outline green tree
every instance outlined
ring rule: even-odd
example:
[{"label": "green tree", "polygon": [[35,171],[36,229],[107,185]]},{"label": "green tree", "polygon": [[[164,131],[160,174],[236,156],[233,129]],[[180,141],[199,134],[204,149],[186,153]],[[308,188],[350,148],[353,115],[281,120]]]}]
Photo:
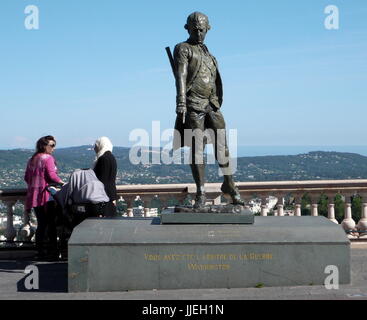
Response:
[{"label": "green tree", "polygon": [[318,214],[321,216],[328,217],[328,198],[326,194],[322,194],[318,202]]},{"label": "green tree", "polygon": [[341,223],[344,218],[344,215],[345,203],[342,198],[342,195],[338,194],[335,197],[334,201],[335,207],[335,217],[338,222]]},{"label": "green tree", "polygon": [[352,217],[355,222],[358,223],[358,222],[361,218],[362,204],[362,200],[361,196],[357,195],[356,195],[352,197]]},{"label": "green tree", "polygon": [[311,215],[311,211],[310,207],[311,201],[309,194],[305,193],[307,194],[304,194],[301,200],[301,215],[304,216],[309,216]]}]

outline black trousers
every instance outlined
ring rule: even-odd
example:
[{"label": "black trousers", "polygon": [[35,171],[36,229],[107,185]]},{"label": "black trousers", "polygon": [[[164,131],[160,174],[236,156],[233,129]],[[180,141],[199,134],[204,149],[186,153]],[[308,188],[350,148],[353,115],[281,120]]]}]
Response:
[{"label": "black trousers", "polygon": [[37,221],[37,226],[35,238],[36,242],[36,247],[39,254],[49,253],[57,253],[57,240],[56,219],[55,202],[49,201],[43,206],[35,207],[34,210],[36,215]]},{"label": "black trousers", "polygon": [[112,201],[111,201],[107,203],[106,204],[103,209],[103,216],[106,217],[116,217],[117,213],[116,207]]},{"label": "black trousers", "polygon": [[102,206],[99,204],[84,204],[86,211],[84,212],[77,212],[75,208],[76,207],[77,209],[78,205],[76,204],[72,206],[74,206],[74,210],[71,209],[72,213],[72,221],[73,219],[72,228],[73,228],[79,224],[86,219],[92,217],[116,217],[117,215],[117,211],[116,207],[112,201],[106,203]]}]

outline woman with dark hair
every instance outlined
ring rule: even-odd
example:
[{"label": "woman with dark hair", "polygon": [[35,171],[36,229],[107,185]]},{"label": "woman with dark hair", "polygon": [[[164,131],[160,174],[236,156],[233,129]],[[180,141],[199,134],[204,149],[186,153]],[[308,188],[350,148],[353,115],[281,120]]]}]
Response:
[{"label": "woman with dark hair", "polygon": [[36,147],[36,151],[28,161],[24,179],[28,185],[25,209],[29,212],[33,207],[37,219],[36,242],[36,247],[40,258],[45,257],[46,254],[44,246],[45,234],[47,229],[49,243],[48,254],[57,259],[57,244],[56,221],[56,214],[51,203],[49,202],[50,196],[47,186],[52,183],[57,183],[64,184],[62,180],[58,177],[56,163],[54,158],[51,154],[55,151],[56,141],[54,137],[49,135],[41,138],[37,141]]},{"label": "woman with dark hair", "polygon": [[116,216],[116,202],[117,196],[116,185],[117,165],[116,160],[113,154],[112,155],[113,146],[109,138],[105,137],[101,137],[97,139],[94,145],[94,151],[96,152],[96,156],[94,168],[94,171],[98,179],[104,184],[104,188],[106,193],[110,200],[104,208],[104,216],[108,217],[112,217]]}]

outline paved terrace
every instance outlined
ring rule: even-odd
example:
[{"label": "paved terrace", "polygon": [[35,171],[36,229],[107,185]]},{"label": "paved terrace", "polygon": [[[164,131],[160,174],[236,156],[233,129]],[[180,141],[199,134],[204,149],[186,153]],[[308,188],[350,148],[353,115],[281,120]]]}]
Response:
[{"label": "paved terrace", "polygon": [[[323,286],[270,287],[256,288],[212,289],[157,290],[91,293],[67,293],[67,262],[37,262],[24,258],[13,260],[0,260],[0,300],[98,300],[102,299],[115,300],[244,300],[248,299],[257,300],[328,300],[367,300],[367,242],[351,242],[351,285],[340,285],[339,290],[328,290]],[[24,282],[26,275],[23,270],[32,263],[39,268],[39,290],[28,291],[25,287]]]}]

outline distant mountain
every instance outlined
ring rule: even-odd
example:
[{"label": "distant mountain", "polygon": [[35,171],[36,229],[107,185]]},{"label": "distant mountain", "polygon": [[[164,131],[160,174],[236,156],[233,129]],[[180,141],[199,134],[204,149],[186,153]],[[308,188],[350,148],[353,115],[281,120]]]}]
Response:
[{"label": "distant mountain", "polygon": [[[367,157],[353,153],[315,151],[304,154],[285,156],[271,156],[241,157],[237,159],[237,170],[235,174],[236,181],[262,181],[295,180],[342,179],[367,179]],[[129,158],[130,148],[114,147],[113,152],[117,160],[118,170],[117,184],[184,183],[192,183],[193,181],[189,165],[185,164],[132,164]],[[0,188],[21,188],[26,186],[23,180],[24,172],[27,161],[34,151],[26,149],[14,149],[12,150],[0,150]],[[95,155],[91,145],[57,149],[54,154],[60,175],[66,182],[72,171],[78,168],[92,168]],[[218,164],[211,164],[206,166],[208,182],[218,182],[223,180],[218,173]],[[147,148],[142,151],[152,159],[152,155],[157,154],[160,150]]]},{"label": "distant mountain", "polygon": [[367,178],[367,157],[357,154],[351,153],[331,152],[315,151],[305,154],[286,156],[273,156],[251,157],[243,157],[238,159],[238,170],[236,174],[241,181],[246,181],[252,179],[253,181],[264,180],[307,180],[330,179],[363,179]]}]

